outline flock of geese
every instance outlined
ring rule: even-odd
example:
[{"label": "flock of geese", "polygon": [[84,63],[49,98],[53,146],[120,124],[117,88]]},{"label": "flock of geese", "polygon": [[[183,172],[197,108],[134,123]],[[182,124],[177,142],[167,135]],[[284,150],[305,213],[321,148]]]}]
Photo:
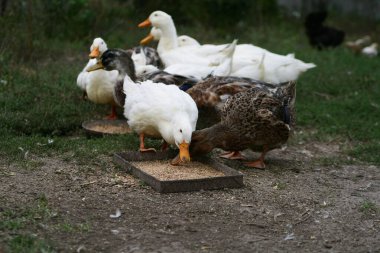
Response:
[{"label": "flock of geese", "polygon": [[[230,159],[245,159],[239,152],[248,148],[263,153],[256,161],[245,162],[248,167],[265,168],[264,157],[267,152],[284,144],[287,140],[294,125],[295,114],[294,110],[296,82],[300,74],[316,66],[312,63],[306,63],[295,58],[294,54],[280,55],[250,44],[237,44],[237,39],[225,45],[201,44],[195,39],[186,35],[178,36],[171,16],[161,11],[154,11],[139,27],[152,27],[148,36],[142,40],[141,44],[147,43],[151,40],[158,40],[157,49],[141,46],[126,50],[118,49],[108,49],[104,39],[96,38],[90,48],[90,61],[78,75],[77,83],[89,100],[95,103],[111,105],[112,111],[108,118],[116,119],[116,107],[121,107],[128,122],[129,127],[140,136],[140,152],[150,152],[156,150],[145,146],[144,137],[163,138],[162,150],[167,149],[169,145],[179,148],[179,154],[171,161],[171,165],[178,165],[190,160],[190,156],[205,154],[218,147],[227,151],[220,156]],[[205,129],[196,130],[198,111],[202,108],[214,108],[220,115],[220,122]]]}]

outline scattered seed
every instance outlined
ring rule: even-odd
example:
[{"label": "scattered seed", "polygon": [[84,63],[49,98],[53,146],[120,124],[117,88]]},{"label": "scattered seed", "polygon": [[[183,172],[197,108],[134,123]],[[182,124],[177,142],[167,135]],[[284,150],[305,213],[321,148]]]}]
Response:
[{"label": "scattered seed", "polygon": [[213,168],[212,166],[195,161],[178,166],[170,165],[169,161],[165,160],[158,160],[154,161],[150,161],[132,162],[134,166],[151,175],[161,180],[174,180],[191,179],[195,179],[225,176],[224,173]]},{"label": "scattered seed", "polygon": [[131,132],[131,130],[128,126],[128,125],[123,126],[105,125],[95,125],[93,126],[89,126],[88,130],[90,130],[96,132],[112,134],[125,134]]}]

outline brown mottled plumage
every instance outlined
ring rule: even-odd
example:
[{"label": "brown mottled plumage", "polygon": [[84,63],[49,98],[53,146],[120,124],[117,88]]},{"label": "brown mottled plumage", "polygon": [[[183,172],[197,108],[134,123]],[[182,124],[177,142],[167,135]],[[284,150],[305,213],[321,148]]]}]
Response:
[{"label": "brown mottled plumage", "polygon": [[275,85],[259,81],[253,79],[236,77],[228,76],[212,76],[206,78],[195,85],[191,88],[186,91],[194,100],[199,108],[208,107],[214,107],[217,109],[221,108],[225,101],[230,97],[236,94],[254,87],[265,88],[265,87],[270,89],[276,87]]},{"label": "brown mottled plumage", "polygon": [[267,151],[277,148],[286,142],[295,123],[294,119],[295,113],[294,109],[295,95],[295,82],[281,83],[278,87],[268,89],[267,87],[255,87],[243,92],[238,93],[227,100],[221,112],[221,122],[208,128],[196,131],[193,134],[190,150],[193,155],[209,153],[213,148],[220,148],[231,151],[240,151],[249,148],[255,151],[263,152],[259,160],[248,164],[247,166],[265,168],[264,157]]}]

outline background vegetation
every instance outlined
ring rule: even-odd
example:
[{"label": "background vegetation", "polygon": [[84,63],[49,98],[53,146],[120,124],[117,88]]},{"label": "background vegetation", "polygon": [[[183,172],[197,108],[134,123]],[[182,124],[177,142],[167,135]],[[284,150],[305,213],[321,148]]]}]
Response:
[{"label": "background vegetation", "polygon": [[[21,0],[10,1],[2,0],[0,23],[0,119],[0,153],[10,161],[21,156],[20,148],[41,154],[73,152],[91,159],[92,155],[79,150],[94,150],[93,145],[99,145],[98,149],[108,154],[125,146],[130,139],[135,140],[135,136],[125,136],[117,139],[109,137],[98,140],[87,139],[81,129],[81,122],[87,119],[99,118],[106,114],[108,108],[82,101],[76,83],[76,76],[86,63],[89,47],[94,37],[103,37],[110,47],[129,48],[138,45],[138,41],[148,33],[148,29],[138,29],[137,24],[147,18],[152,11],[160,9],[172,15],[177,26],[178,34],[190,34],[204,43],[224,43],[238,37],[240,43],[252,43],[280,54],[295,52],[297,57],[307,62],[314,62],[318,67],[309,71],[301,77],[297,88],[298,130],[294,141],[337,141],[346,143],[347,153],[367,162],[380,163],[378,156],[380,149],[380,111],[379,58],[371,59],[353,54],[342,46],[332,50],[318,51],[310,47],[304,34],[303,15],[291,15],[279,8],[275,0],[242,0],[238,1],[220,0],[202,0],[186,1],[164,0],[146,1],[132,0],[128,1],[74,0],[31,1]],[[347,40],[370,34],[378,40],[379,21],[350,16],[343,16],[336,12],[331,12],[327,24],[346,30]],[[46,143],[49,138],[56,140],[53,145],[36,145],[36,143]]]}]

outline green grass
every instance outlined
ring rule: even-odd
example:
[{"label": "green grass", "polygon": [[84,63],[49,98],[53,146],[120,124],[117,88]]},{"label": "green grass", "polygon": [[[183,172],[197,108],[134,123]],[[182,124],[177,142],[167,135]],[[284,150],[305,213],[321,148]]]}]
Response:
[{"label": "green grass", "polygon": [[9,252],[16,253],[40,253],[42,252],[51,253],[55,252],[50,244],[44,240],[39,239],[32,235],[16,235],[10,240],[8,244],[9,248]]},{"label": "green grass", "polygon": [[380,209],[379,208],[376,204],[368,200],[366,200],[360,205],[359,210],[365,214],[374,214],[378,213]]},{"label": "green grass", "polygon": [[[5,64],[1,71],[1,79],[7,82],[0,84],[0,142],[0,154],[10,161],[24,161],[25,152],[45,156],[61,154],[70,154],[68,159],[73,157],[86,164],[100,154],[110,155],[114,152],[127,149],[136,149],[138,141],[135,135],[87,139],[80,124],[87,119],[101,118],[108,113],[108,107],[81,100],[81,93],[76,84],[76,76],[86,62],[86,50],[77,43],[73,45],[63,41],[59,42],[60,48],[70,48],[62,57],[56,57],[57,47],[54,39],[51,43],[51,52],[55,54],[52,61],[43,56],[40,61],[20,64]],[[380,87],[376,80],[380,80],[380,74],[377,70],[380,65],[378,60],[354,55],[343,46],[333,50],[318,51],[311,48],[308,44],[301,26],[293,22],[282,22],[276,26],[270,25],[245,29],[239,34],[229,34],[230,38],[224,37],[210,31],[198,39],[203,42],[220,43],[239,37],[241,43],[254,43],[277,53],[295,52],[298,59],[317,64],[317,68],[310,70],[301,76],[297,85],[297,127],[307,133],[303,137],[306,141],[325,141],[334,139],[355,143],[347,148],[346,152],[355,158],[375,164],[380,164],[380,134],[378,130],[380,122]],[[178,29],[178,34],[201,34],[193,31],[197,28],[184,27]],[[128,38],[138,41],[141,31]],[[47,144],[49,139],[53,140],[53,144]]]},{"label": "green grass", "polygon": [[34,202],[32,206],[24,206],[17,209],[5,209],[0,212],[0,231],[8,231],[11,236],[7,241],[7,245],[9,252],[54,252],[51,246],[48,242],[29,232],[24,232],[29,230],[30,228],[38,224],[47,222],[49,220],[56,217],[57,213],[50,209],[48,202],[45,196],[41,194]]},{"label": "green grass", "polygon": [[60,230],[64,232],[70,232],[68,233],[75,232],[86,232],[90,231],[90,225],[87,223],[74,224],[67,222],[62,223],[57,225],[58,230]]}]

